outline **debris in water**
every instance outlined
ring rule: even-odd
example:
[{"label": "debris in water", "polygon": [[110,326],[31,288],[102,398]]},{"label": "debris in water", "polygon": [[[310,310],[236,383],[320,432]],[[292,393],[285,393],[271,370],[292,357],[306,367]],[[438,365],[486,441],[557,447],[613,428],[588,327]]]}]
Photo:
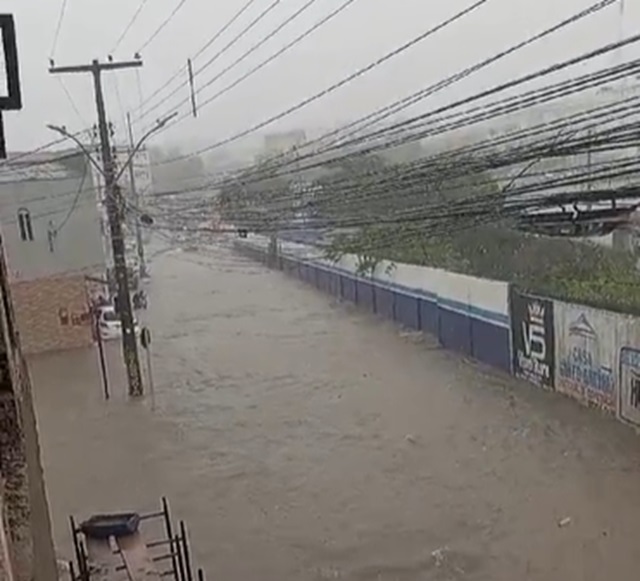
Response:
[{"label": "debris in water", "polygon": [[399,333],[399,337],[415,342],[422,342],[424,339],[423,333],[420,331],[403,331]]},{"label": "debris in water", "polygon": [[570,517],[565,517],[558,522],[558,526],[561,528],[565,527],[571,524],[572,520]]},{"label": "debris in water", "polygon": [[408,434],[405,436],[405,440],[410,443],[412,444],[416,444],[417,442],[416,438],[414,435]]},{"label": "debris in water", "polygon": [[435,561],[436,567],[440,567],[443,563],[445,559],[446,555],[445,554],[448,549],[447,547],[442,547],[432,551],[431,555],[434,559]]}]

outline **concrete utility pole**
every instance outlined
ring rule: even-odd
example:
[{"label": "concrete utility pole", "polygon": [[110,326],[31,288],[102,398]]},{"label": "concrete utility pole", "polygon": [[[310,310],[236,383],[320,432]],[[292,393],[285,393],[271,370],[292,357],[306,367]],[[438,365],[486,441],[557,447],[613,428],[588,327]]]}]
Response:
[{"label": "concrete utility pole", "polygon": [[129,285],[122,221],[124,212],[122,195],[118,184],[109,139],[109,135],[101,79],[102,72],[143,66],[140,60],[133,61],[100,63],[96,58],[88,65],[52,67],[48,71],[53,74],[66,73],[91,73],[93,77],[96,103],[105,188],[105,195],[114,263],[114,268],[117,285],[117,297],[122,330],[122,347],[128,381],[129,395],[134,397],[143,395],[143,390],[132,306],[129,291]]},{"label": "concrete utility pole", "polygon": [[127,113],[126,117],[127,121],[129,140],[129,152],[131,159],[128,165],[131,191],[134,205],[135,217],[135,228],[137,252],[139,261],[139,274],[140,278],[146,278],[148,275],[146,266],[140,218],[140,197],[136,188],[134,163],[135,155],[135,148],[130,113]]}]

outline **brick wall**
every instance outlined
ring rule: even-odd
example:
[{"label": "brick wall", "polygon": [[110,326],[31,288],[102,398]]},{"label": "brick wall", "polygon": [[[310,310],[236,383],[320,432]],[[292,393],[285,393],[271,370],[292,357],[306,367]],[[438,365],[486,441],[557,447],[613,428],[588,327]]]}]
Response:
[{"label": "brick wall", "polygon": [[92,344],[91,328],[88,313],[87,294],[84,275],[66,275],[11,283],[11,291],[23,353],[32,354],[85,347]]}]

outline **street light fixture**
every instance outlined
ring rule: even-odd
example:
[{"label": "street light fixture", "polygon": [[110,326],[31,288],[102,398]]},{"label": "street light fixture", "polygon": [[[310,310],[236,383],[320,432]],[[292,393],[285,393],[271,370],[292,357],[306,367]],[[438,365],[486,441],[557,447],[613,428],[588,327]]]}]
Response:
[{"label": "street light fixture", "polygon": [[[154,126],[146,132],[138,142],[113,180],[117,182],[132,161],[135,155],[151,135],[165,127],[168,122],[175,117],[179,113],[175,112],[170,115],[158,120]],[[92,154],[78,138],[76,134],[69,133],[65,127],[48,124],[46,127],[51,130],[54,131],[75,142],[90,162],[99,172],[103,176],[105,175],[104,170],[98,161],[94,158]]]}]

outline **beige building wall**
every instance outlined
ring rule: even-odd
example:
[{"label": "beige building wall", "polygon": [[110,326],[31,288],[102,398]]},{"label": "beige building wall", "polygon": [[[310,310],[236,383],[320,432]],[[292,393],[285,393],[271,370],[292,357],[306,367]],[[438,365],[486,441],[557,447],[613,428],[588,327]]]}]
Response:
[{"label": "beige building wall", "polygon": [[46,352],[87,347],[93,343],[87,291],[84,275],[78,274],[57,276],[11,283],[11,289],[18,328],[24,354],[34,354]]}]

